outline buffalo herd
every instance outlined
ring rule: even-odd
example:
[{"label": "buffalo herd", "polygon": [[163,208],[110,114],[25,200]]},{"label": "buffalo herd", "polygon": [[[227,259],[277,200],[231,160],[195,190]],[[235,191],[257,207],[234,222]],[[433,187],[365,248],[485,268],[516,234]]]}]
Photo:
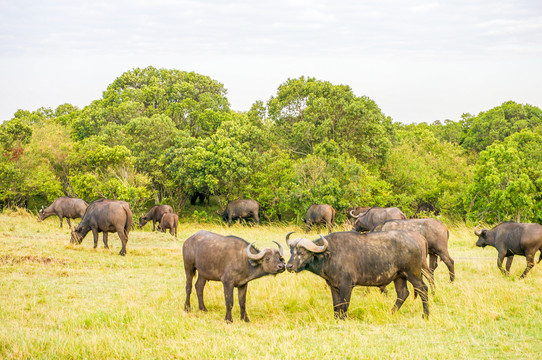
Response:
[{"label": "buffalo herd", "polygon": [[[449,231],[442,222],[434,218],[410,219],[398,208],[363,207],[353,208],[347,214],[352,224],[352,231],[332,232],[336,216],[335,208],[326,204],[312,204],[305,214],[306,233],[315,225],[325,225],[330,233],[313,240],[302,237],[291,239],[292,231],[284,237],[291,255],[286,264],[282,246],[277,242],[278,249],[268,248],[260,250],[240,237],[223,235],[201,230],[184,241],[182,252],[186,278],[186,292],[185,311],[191,311],[190,300],[194,275],[198,274],[195,286],[200,311],[207,311],[203,299],[203,292],[207,281],[221,281],[224,289],[227,322],[232,322],[233,290],[237,288],[242,321],[249,321],[245,306],[248,282],[267,275],[274,275],[286,271],[297,273],[306,270],[324,279],[331,291],[335,318],[344,319],[347,314],[353,287],[358,286],[378,287],[384,292],[388,284],[394,282],[397,298],[392,311],[399,310],[409,295],[408,282],[422,302],[423,317],[429,317],[428,288],[423,278],[434,288],[434,273],[440,259],[448,268],[450,282],[455,280],[454,262],[448,251]],[[95,249],[98,243],[98,235],[102,231],[104,247],[108,249],[108,233],[117,232],[122,244],[119,255],[125,255],[129,232],[135,227],[129,202],[115,200],[101,199],[88,204],[80,199],[60,196],[47,208],[42,208],[38,214],[39,222],[52,215],[58,216],[61,228],[65,217],[71,229],[70,219],[81,218],[81,222],[71,230],[71,243],[80,244],[86,235],[92,231]],[[535,254],[540,251],[538,262],[542,261],[542,226],[538,224],[504,222],[490,230],[474,228],[478,247],[492,246],[498,250],[497,266],[504,274],[508,274],[515,254],[525,256],[528,264],[520,278],[524,278],[535,264]],[[177,236],[178,216],[170,205],[155,205],[139,218],[139,228],[152,221],[154,230],[169,231],[171,235]],[[238,199],[228,203],[224,211],[218,213],[230,227],[233,220],[252,219],[254,224],[260,224],[260,206],[256,200]],[[506,271],[501,265],[506,257]]]}]

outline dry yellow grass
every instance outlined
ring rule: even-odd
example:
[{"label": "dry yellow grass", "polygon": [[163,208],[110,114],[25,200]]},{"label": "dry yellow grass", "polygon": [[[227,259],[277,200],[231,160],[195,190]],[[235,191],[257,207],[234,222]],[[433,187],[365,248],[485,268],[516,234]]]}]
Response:
[{"label": "dry yellow grass", "polygon": [[[428,321],[422,320],[421,302],[411,295],[397,314],[389,313],[396,297],[391,285],[389,295],[383,295],[376,289],[355,288],[347,321],[334,320],[330,293],[323,280],[309,273],[293,274],[288,273],[258,279],[249,284],[247,308],[251,323],[240,322],[238,305],[234,306],[234,324],[226,324],[223,320],[225,313],[222,284],[212,282],[206,287],[205,298],[209,313],[199,313],[194,292],[192,297],[193,313],[184,313],[184,274],[181,250],[184,239],[201,229],[240,236],[262,247],[273,246],[272,240],[284,243],[284,235],[290,230],[303,231],[300,227],[286,225],[242,226],[236,224],[230,228],[220,225],[180,223],[178,240],[167,234],[138,230],[131,233],[126,257],[117,256],[121,244],[116,236],[110,236],[111,250],[104,250],[102,242],[94,251],[91,234],[79,246],[69,245],[69,229],[59,229],[56,218],[39,223],[22,211],[0,215],[0,358],[117,358],[138,359],[165,358],[198,359],[207,358],[318,359],[322,358],[463,359],[539,359],[542,348],[542,265],[536,265],[526,280],[518,280],[525,265],[524,257],[516,259],[509,278],[502,276],[496,267],[496,250],[474,248],[475,238],[470,228],[460,224],[451,229],[450,252],[456,260],[456,282],[449,283],[445,266],[440,265],[436,273],[437,292],[430,296],[431,316]],[[316,239],[317,231],[308,235]]]}]

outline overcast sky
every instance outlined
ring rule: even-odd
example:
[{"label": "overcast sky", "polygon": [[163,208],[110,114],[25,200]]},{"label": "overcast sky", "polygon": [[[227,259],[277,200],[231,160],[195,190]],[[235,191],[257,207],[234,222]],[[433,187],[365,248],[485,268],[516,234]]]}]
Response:
[{"label": "overcast sky", "polygon": [[245,111],[257,100],[267,101],[287,79],[308,76],[338,84],[349,85],[357,96],[365,95],[376,101],[385,114],[402,123],[450,119],[459,120],[462,113],[477,114],[510,100],[542,107],[542,1],[468,0],[455,1],[405,0],[353,1],[329,0],[219,1],[156,0],[152,1],[124,0],[93,1],[89,0],[0,0],[0,121],[12,118],[17,109],[33,110],[70,103],[81,108],[100,98],[108,85],[124,72],[137,67],[153,67],[193,71],[208,76],[224,84],[232,109]]}]

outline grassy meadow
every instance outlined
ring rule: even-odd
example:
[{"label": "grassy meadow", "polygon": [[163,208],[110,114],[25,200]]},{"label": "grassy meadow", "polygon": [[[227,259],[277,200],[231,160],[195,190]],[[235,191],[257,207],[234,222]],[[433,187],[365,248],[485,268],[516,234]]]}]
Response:
[{"label": "grassy meadow", "polygon": [[[511,278],[502,276],[496,266],[496,250],[492,248],[476,248],[473,230],[463,225],[450,226],[450,252],[456,263],[456,282],[450,283],[445,265],[441,263],[436,272],[436,292],[430,296],[430,320],[423,321],[421,301],[411,294],[398,313],[390,314],[396,297],[392,284],[387,295],[381,294],[377,288],[355,288],[347,321],[334,320],[330,292],[322,279],[308,272],[264,277],[249,283],[247,299],[248,324],[240,321],[238,303],[234,304],[234,324],[226,324],[222,283],[208,283],[204,294],[208,313],[198,311],[195,290],[192,294],[192,313],[184,313],[185,281],[181,250],[184,239],[201,229],[240,236],[262,248],[274,246],[272,240],[284,243],[285,233],[294,230],[301,233],[303,229],[291,225],[233,226],[229,228],[220,224],[180,223],[178,239],[167,234],[151,232],[152,224],[130,234],[126,257],[119,256],[120,242],[116,235],[110,235],[110,250],[105,250],[100,238],[98,249],[94,251],[91,232],[79,246],[69,244],[69,229],[60,229],[55,216],[39,224],[33,215],[17,211],[0,215],[0,358],[30,359],[99,358],[147,359],[202,359],[206,358],[307,359],[333,358],[372,359],[539,359],[542,353],[542,264],[536,265],[525,280],[518,279],[525,266],[525,257],[515,258]],[[318,232],[313,231],[308,236],[316,239]]]}]

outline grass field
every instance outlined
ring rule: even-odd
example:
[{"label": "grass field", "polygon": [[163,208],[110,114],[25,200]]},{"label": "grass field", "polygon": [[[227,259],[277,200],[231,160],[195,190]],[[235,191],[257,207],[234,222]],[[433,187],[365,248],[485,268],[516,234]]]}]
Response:
[{"label": "grass field", "polygon": [[[70,245],[68,228],[60,229],[56,217],[39,223],[31,215],[19,211],[0,215],[0,358],[33,359],[83,358],[174,359],[234,358],[293,359],[349,358],[356,359],[541,359],[542,352],[542,264],[536,265],[525,280],[518,279],[525,266],[525,257],[516,258],[509,278],[502,276],[496,266],[496,250],[475,248],[473,230],[462,225],[451,227],[450,252],[456,263],[456,282],[449,283],[446,267],[441,263],[436,272],[436,293],[430,296],[431,315],[429,321],[423,321],[421,301],[411,294],[399,312],[391,314],[395,293],[391,284],[388,295],[383,295],[375,288],[355,288],[348,319],[342,322],[334,319],[330,292],[322,279],[308,272],[297,274],[286,273],[254,280],[248,287],[247,308],[251,323],[240,322],[238,303],[234,305],[234,324],[224,323],[225,310],[222,284],[214,282],[207,285],[204,296],[209,313],[198,312],[195,291],[192,296],[192,313],[184,313],[185,282],[181,251],[183,240],[202,228],[222,234],[234,234],[255,242],[260,248],[274,246],[272,240],[284,243],[284,235],[291,230],[302,232],[301,228],[283,225],[243,226],[237,224],[229,228],[219,225],[180,223],[178,240],[167,234],[149,232],[151,224],[130,234],[127,257],[119,257],[120,241],[116,235],[110,237],[111,250],[104,250],[102,242],[95,251],[90,233],[79,246]],[[313,231],[309,236],[315,240],[318,233]]]}]

